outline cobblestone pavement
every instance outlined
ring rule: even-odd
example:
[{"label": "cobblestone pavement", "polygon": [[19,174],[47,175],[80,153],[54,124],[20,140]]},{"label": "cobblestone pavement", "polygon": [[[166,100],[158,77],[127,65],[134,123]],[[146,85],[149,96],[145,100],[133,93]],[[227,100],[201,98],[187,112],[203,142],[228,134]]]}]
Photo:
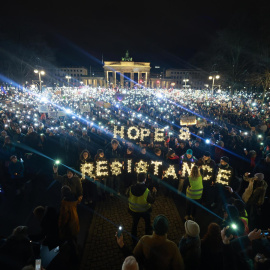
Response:
[{"label": "cobblestone pavement", "polygon": [[[105,269],[116,270],[121,269],[124,257],[118,247],[115,237],[115,233],[120,223],[123,226],[125,231],[123,235],[125,244],[130,247],[132,246],[132,240],[130,234],[132,223],[132,219],[128,211],[128,206],[127,199],[123,197],[115,197],[102,201],[96,203],[95,211],[86,241],[80,269],[83,270],[101,270]],[[178,244],[184,232],[183,222],[179,215],[179,213],[172,198],[161,195],[156,198],[156,202],[152,206],[153,210],[151,216],[152,223],[155,216],[159,214],[163,214],[166,215],[169,221],[169,225],[168,238]],[[138,236],[139,238],[144,235],[144,221],[141,219],[138,226]]]}]

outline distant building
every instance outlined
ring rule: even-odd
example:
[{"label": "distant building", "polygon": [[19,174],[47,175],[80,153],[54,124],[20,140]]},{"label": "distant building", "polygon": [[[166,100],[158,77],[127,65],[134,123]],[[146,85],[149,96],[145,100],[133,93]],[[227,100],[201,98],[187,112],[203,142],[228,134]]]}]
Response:
[{"label": "distant building", "polygon": [[136,85],[139,87],[148,87],[148,83],[150,75],[150,71],[151,67],[149,62],[134,62],[127,51],[125,57],[122,57],[122,61],[104,61],[104,67],[105,85],[108,87],[132,88]]},{"label": "distant building", "polygon": [[[88,70],[84,67],[62,67],[54,70],[54,76],[60,85],[63,83],[63,85],[67,85],[69,83],[70,86],[79,86],[83,78],[84,77],[88,75]],[[66,79],[66,75],[70,77],[70,79]]]},{"label": "distant building", "polygon": [[[180,69],[173,68],[169,69],[165,69],[158,66],[151,67],[149,62],[134,62],[132,57],[130,57],[127,50],[125,57],[121,57],[121,61],[103,61],[103,70],[97,70],[87,69],[83,67],[64,67],[56,69],[54,73],[54,78],[60,86],[63,85],[78,86],[81,84],[96,87],[104,87],[109,88],[113,87],[126,88],[142,87],[170,89],[169,88],[179,89],[190,88],[198,90],[201,90],[205,88],[205,83],[208,79],[208,74],[202,70],[198,69]],[[67,76],[71,77],[68,79],[65,77]]]},{"label": "distant building", "polygon": [[166,72],[165,77],[168,81],[169,78],[171,82],[171,85],[172,83],[174,88],[179,89],[190,88],[194,89],[201,90],[205,88],[205,82],[208,78],[208,74],[203,71],[199,69],[167,69]]}]

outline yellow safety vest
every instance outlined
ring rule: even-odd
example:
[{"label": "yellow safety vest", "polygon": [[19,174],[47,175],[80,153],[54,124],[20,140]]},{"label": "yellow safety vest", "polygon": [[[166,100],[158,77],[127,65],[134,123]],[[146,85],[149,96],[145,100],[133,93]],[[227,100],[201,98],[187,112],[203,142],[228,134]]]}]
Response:
[{"label": "yellow safety vest", "polygon": [[129,205],[129,209],[134,212],[145,212],[151,208],[151,203],[150,205],[147,201],[147,198],[149,193],[149,189],[147,188],[144,193],[140,196],[138,197],[132,194],[131,189],[129,192],[129,199],[128,197]]}]

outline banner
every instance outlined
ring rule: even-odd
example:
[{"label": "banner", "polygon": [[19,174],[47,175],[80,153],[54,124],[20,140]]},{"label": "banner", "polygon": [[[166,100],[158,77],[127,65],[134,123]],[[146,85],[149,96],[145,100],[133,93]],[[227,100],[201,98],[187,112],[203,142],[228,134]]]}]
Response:
[{"label": "banner", "polygon": [[[111,162],[105,161],[99,161],[88,163],[82,164],[80,169],[81,173],[82,179],[89,177],[93,179],[99,178],[103,178],[111,176],[119,176],[124,172],[124,168],[126,168],[125,172],[128,174],[133,173],[143,173],[147,174],[149,171],[151,165],[154,169],[152,175],[159,176],[160,169],[163,170],[163,161],[147,161],[141,160],[135,163],[132,159],[127,160],[127,162],[122,162],[119,160],[113,159],[115,160]],[[177,180],[178,176],[178,172],[173,164],[167,168],[164,172],[164,177],[168,177],[170,176]],[[131,168],[135,168],[133,172]]]},{"label": "banner", "polygon": [[57,119],[58,115],[58,112],[56,111],[49,111],[48,114],[48,118],[50,118]]},{"label": "banner", "polygon": [[48,113],[48,105],[38,105],[38,109],[39,113]]}]

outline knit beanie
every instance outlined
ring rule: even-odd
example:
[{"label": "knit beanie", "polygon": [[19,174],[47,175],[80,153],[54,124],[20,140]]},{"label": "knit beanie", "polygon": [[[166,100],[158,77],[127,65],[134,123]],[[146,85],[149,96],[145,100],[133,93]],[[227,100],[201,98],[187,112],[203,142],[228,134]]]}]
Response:
[{"label": "knit beanie", "polygon": [[193,153],[192,149],[188,149],[186,152],[187,155],[193,155]]},{"label": "knit beanie", "polygon": [[212,156],[211,155],[209,151],[205,151],[204,154],[204,156],[208,157]]},{"label": "knit beanie", "polygon": [[223,162],[229,163],[229,158],[227,156],[223,156],[222,158],[221,156],[221,160],[225,161]]},{"label": "knit beanie", "polygon": [[176,152],[174,150],[170,148],[168,151],[168,156],[170,156]]},{"label": "knit beanie", "polygon": [[198,237],[200,232],[200,228],[198,224],[195,222],[191,220],[187,220],[184,225],[186,234],[192,237]]},{"label": "knit beanie", "polygon": [[259,181],[262,181],[264,178],[264,174],[262,173],[256,173],[254,176],[258,178]]},{"label": "knit beanie", "polygon": [[159,215],[157,216],[156,216],[153,222],[153,229],[155,233],[155,234],[160,235],[165,235],[168,231],[168,227],[169,223],[167,218],[165,218],[167,217],[163,215]]}]

